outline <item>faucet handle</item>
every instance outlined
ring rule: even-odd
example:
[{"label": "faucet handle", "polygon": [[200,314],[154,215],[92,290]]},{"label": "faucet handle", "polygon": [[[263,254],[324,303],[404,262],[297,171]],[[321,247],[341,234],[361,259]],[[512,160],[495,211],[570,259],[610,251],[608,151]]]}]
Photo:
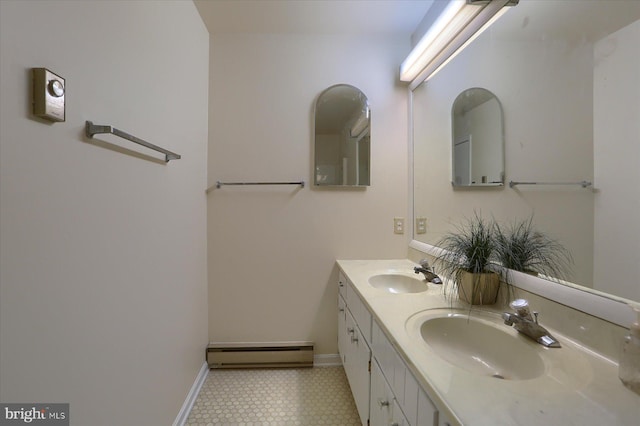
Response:
[{"label": "faucet handle", "polygon": [[419,261],[420,266],[428,270],[431,268],[429,264],[429,262],[427,258],[424,258]]},{"label": "faucet handle", "polygon": [[511,302],[509,306],[513,309],[517,311],[521,309],[525,309],[529,307],[529,302],[525,299],[516,299]]},{"label": "faucet handle", "polygon": [[529,302],[525,299],[517,299],[512,301],[509,306],[514,309],[516,313],[519,317],[533,321],[534,320],[530,312],[529,306]]}]

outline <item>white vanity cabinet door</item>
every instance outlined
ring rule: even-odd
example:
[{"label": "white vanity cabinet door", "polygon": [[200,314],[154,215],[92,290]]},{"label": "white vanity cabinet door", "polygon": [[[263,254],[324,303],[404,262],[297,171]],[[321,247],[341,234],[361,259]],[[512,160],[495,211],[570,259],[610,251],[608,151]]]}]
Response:
[{"label": "white vanity cabinet door", "polygon": [[350,336],[348,335],[346,321],[346,304],[342,296],[338,295],[338,351],[340,355],[343,365],[345,361],[345,353]]},{"label": "white vanity cabinet door", "polygon": [[411,425],[403,414],[397,402],[398,401],[394,401],[392,413],[393,413],[392,420],[390,424],[390,426],[411,426]]},{"label": "white vanity cabinet door", "polygon": [[392,348],[393,370],[393,376],[392,389],[397,399],[402,406],[404,406],[404,399],[406,368],[402,360],[390,343],[388,345]]},{"label": "white vanity cabinet door", "polygon": [[349,282],[348,285],[346,303],[355,320],[362,332],[368,344],[370,344],[371,340],[372,317],[366,306],[362,301],[355,290]]},{"label": "white vanity cabinet door", "polygon": [[374,357],[378,360],[383,374],[391,386],[397,400],[399,401],[400,405],[404,407],[405,391],[405,376],[410,374],[401,358],[387,338],[377,323],[373,320],[372,331],[372,346]]},{"label": "white vanity cabinet door", "polygon": [[392,414],[394,399],[391,390],[386,381],[378,364],[374,359],[371,364],[371,386],[370,409],[370,426],[388,426],[392,423],[393,413]]},{"label": "white vanity cabinet door", "polygon": [[369,367],[371,359],[371,351],[368,345],[349,310],[347,308],[346,313],[346,326],[348,333],[348,342],[346,345],[344,359],[344,367],[359,415],[363,425],[366,425],[369,418],[370,378]]},{"label": "white vanity cabinet door", "polygon": [[409,424],[419,426],[420,424],[417,419],[418,405],[418,395],[421,390],[417,381],[407,368],[405,379],[405,386],[403,408],[404,413],[409,423]]},{"label": "white vanity cabinet door", "polygon": [[376,358],[380,366],[384,376],[391,382],[393,381],[394,370],[393,365],[393,350],[384,333],[376,321],[373,321],[372,330],[372,348],[374,357]]},{"label": "white vanity cabinet door", "polygon": [[419,389],[418,396],[417,419],[416,425],[422,426],[445,426],[441,423],[440,425],[438,423],[438,412],[435,406],[422,389]]}]

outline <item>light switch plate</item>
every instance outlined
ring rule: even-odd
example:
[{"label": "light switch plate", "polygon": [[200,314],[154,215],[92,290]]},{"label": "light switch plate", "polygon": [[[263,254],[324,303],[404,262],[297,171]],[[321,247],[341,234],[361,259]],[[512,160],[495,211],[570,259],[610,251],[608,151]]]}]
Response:
[{"label": "light switch plate", "polygon": [[397,217],[395,218],[394,219],[394,233],[397,234],[403,234],[404,232],[404,218]]},{"label": "light switch plate", "polygon": [[59,76],[45,68],[32,68],[33,86],[33,115],[55,122],[65,122],[65,110],[66,86],[65,79]]},{"label": "light switch plate", "polygon": [[427,219],[424,217],[417,217],[416,220],[416,233],[419,234],[425,234],[426,232]]}]

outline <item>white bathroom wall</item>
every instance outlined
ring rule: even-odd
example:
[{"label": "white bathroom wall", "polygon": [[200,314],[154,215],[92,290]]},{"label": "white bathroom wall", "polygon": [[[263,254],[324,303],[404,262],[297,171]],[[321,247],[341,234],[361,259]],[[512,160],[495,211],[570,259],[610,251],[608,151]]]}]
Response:
[{"label": "white bathroom wall", "polygon": [[[640,169],[637,164],[640,159],[640,61],[637,54],[640,43],[640,20],[597,42],[594,49],[594,179],[597,190],[594,203],[594,283],[606,283],[606,289],[594,287],[601,290],[633,300],[640,300],[640,287],[638,280],[640,273],[640,223],[637,219],[637,213],[640,209]],[[616,280],[609,279],[613,268],[616,274]]]},{"label": "white bathroom wall", "polygon": [[[0,393],[1,402],[69,402],[71,425],[168,425],[174,421],[204,361],[204,350],[207,340],[206,179],[209,35],[192,1],[19,1],[1,0],[0,7]],[[53,124],[30,116],[30,71],[31,67],[47,67],[67,80],[66,122]],[[112,125],[182,155],[182,159],[166,164],[149,159],[163,156],[110,135],[97,136],[95,143],[83,136],[85,120]],[[121,147],[112,150],[106,142]]]},{"label": "white bathroom wall", "polygon": [[[209,336],[211,341],[262,341],[315,340],[317,354],[337,354],[336,334],[337,272],[334,260],[341,258],[402,258],[406,257],[407,235],[393,235],[393,216],[410,218],[407,197],[407,89],[397,83],[398,66],[409,49],[409,37],[294,34],[213,34],[211,40],[209,184],[220,181],[276,181],[305,180],[306,187],[223,187],[210,192],[208,198],[209,283]],[[313,189],[313,111],[316,98],[325,88],[338,83],[353,84],[367,95],[372,109],[371,148],[371,186],[365,189]]]}]

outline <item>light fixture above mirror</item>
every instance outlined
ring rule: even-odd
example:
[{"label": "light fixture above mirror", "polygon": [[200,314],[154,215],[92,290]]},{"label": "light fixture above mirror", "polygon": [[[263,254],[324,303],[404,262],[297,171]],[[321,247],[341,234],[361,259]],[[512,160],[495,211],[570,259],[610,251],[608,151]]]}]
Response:
[{"label": "light fixture above mirror", "polygon": [[469,43],[479,35],[509,9],[504,6],[513,6],[518,4],[519,0],[450,0],[434,2],[422,22],[421,27],[426,25],[428,29],[421,38],[400,66],[400,80],[407,82],[421,82],[431,77]]}]

